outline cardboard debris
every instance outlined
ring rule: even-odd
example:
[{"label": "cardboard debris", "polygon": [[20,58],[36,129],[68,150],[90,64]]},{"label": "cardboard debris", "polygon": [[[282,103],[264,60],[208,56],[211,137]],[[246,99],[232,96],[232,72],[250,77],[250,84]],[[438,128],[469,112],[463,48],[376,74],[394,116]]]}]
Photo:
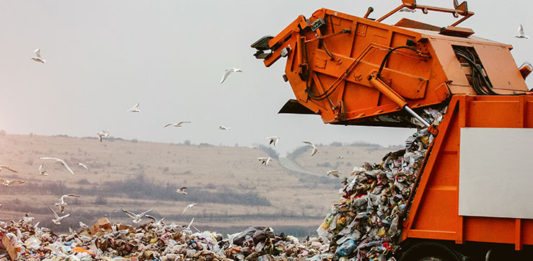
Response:
[{"label": "cardboard debris", "polygon": [[104,217],[97,220],[97,221],[93,226],[89,228],[89,231],[91,235],[94,235],[100,232],[105,231],[111,231],[112,229],[111,223],[108,219]]},{"label": "cardboard debris", "polygon": [[17,256],[17,253],[15,248],[7,236],[2,234],[2,244],[3,246],[6,250],[11,260],[16,260]]}]

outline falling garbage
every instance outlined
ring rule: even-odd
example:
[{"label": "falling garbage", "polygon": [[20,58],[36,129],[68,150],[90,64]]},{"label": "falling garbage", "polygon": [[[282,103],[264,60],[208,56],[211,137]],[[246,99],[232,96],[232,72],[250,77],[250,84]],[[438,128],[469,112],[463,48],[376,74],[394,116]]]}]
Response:
[{"label": "falling garbage", "polygon": [[[419,130],[407,139],[405,148],[395,152],[388,153],[380,164],[372,164],[366,163],[360,168],[355,168],[350,177],[344,181],[345,185],[340,191],[341,197],[331,210],[317,230],[319,237],[330,242],[330,251],[335,253],[336,257],[349,257],[359,261],[368,260],[395,260],[392,256],[399,248],[398,241],[401,231],[401,222],[408,209],[407,202],[412,191],[429,145],[434,138],[426,128]],[[442,119],[442,112],[434,109],[425,109],[424,116],[434,125],[438,125]]]}]

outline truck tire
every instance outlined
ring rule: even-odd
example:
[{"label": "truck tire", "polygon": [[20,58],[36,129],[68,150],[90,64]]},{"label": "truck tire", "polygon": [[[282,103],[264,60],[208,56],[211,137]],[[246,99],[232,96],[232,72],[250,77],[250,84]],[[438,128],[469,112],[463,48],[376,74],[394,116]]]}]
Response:
[{"label": "truck tire", "polygon": [[431,242],[422,242],[412,246],[405,251],[400,257],[399,261],[462,261],[455,252],[446,246],[442,244]]}]

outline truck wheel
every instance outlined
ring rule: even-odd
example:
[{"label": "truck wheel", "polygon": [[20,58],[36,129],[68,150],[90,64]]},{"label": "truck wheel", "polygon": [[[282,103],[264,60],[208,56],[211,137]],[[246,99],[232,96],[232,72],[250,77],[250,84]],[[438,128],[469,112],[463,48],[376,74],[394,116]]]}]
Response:
[{"label": "truck wheel", "polygon": [[408,249],[401,256],[399,261],[460,261],[460,260],[455,252],[446,246],[442,244],[431,242],[423,242],[414,245]]}]

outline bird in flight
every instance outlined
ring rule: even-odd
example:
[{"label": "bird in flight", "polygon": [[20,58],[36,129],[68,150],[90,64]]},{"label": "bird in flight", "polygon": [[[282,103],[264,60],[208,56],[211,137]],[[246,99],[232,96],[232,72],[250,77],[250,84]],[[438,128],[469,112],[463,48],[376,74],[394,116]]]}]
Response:
[{"label": "bird in flight", "polygon": [[311,156],[314,156],[318,151],[318,149],[312,142],[308,141],[304,141],[302,142],[312,147]]},{"label": "bird in flight", "polygon": [[44,166],[45,165],[41,164],[40,163],[39,170],[40,175],[44,176],[48,176],[48,174],[46,170],[45,171]]},{"label": "bird in flight", "polygon": [[259,158],[257,158],[259,162],[260,160],[261,165],[263,165],[268,166],[271,160],[271,157],[258,157]]},{"label": "bird in flight", "polygon": [[139,223],[146,214],[147,213],[151,211],[152,209],[146,211],[139,214],[136,214],[131,212],[124,209],[122,209],[123,212],[127,214],[131,219],[132,217],[132,222],[136,224]]},{"label": "bird in flight", "polygon": [[183,214],[189,209],[190,209],[198,204],[196,203],[190,203],[192,204],[188,204],[184,209],[182,213]]},{"label": "bird in flight", "polygon": [[18,173],[17,171],[13,169],[8,166],[4,165],[0,165],[0,172],[3,170],[7,170],[14,173]]},{"label": "bird in flight", "polygon": [[185,187],[181,187],[176,190],[177,193],[180,194],[187,195],[188,193],[184,190],[188,188],[187,187],[183,186]]},{"label": "bird in flight", "polygon": [[242,72],[242,70],[238,68],[227,68],[229,69],[225,69],[225,71],[221,79],[220,83],[221,85],[224,81],[225,82],[229,75],[233,73],[234,72]]},{"label": "bird in flight", "polygon": [[277,136],[270,136],[266,138],[269,140],[269,144],[275,146],[276,146],[279,140],[279,137]]},{"label": "bird in flight", "polygon": [[88,170],[88,166],[81,162],[77,162],[79,163],[77,165],[87,170]]},{"label": "bird in flight", "polygon": [[88,228],[90,227],[81,221],[79,221],[79,225],[81,229],[86,230],[90,229]]},{"label": "bird in flight", "polygon": [[60,201],[56,203],[55,202],[55,206],[59,207],[60,211],[60,213],[63,213],[67,205],[68,205],[66,201],[65,202],[65,198],[70,197],[80,197],[79,195],[69,194],[65,194],[60,197]]},{"label": "bird in flight", "polygon": [[105,137],[106,139],[109,135],[109,132],[108,132],[104,130],[103,130],[99,132],[98,131],[97,135],[99,139],[100,142],[102,142]]},{"label": "bird in flight", "polygon": [[140,112],[140,103],[136,103],[134,106],[129,109],[129,112]]},{"label": "bird in flight", "polygon": [[40,53],[40,49],[35,49],[34,52],[35,56],[31,58],[31,59],[35,61],[35,62],[46,63],[46,60],[42,58]]},{"label": "bird in flight", "polygon": [[415,13],[416,11],[416,9],[413,9],[405,7],[399,10],[401,12],[406,12]]},{"label": "bird in flight", "polygon": [[64,166],[71,174],[74,174],[73,170],[71,169],[65,161],[59,158],[51,157],[42,157],[39,159],[44,160],[54,160],[58,162]]},{"label": "bird in flight", "polygon": [[63,216],[59,216],[53,209],[49,207],[50,211],[51,210],[54,215],[54,219],[52,219],[52,222],[57,225],[60,225],[61,224],[61,220],[63,220],[65,218],[70,216],[70,214],[67,214]]},{"label": "bird in flight", "polygon": [[517,38],[522,39],[528,39],[528,37],[529,36],[525,35],[524,29],[522,24],[520,24],[518,30],[518,35],[514,36]]},{"label": "bird in flight", "polygon": [[338,178],[340,174],[341,173],[337,170],[330,170],[327,172],[327,176],[331,176],[330,175]]},{"label": "bird in flight", "polygon": [[221,130],[231,130],[231,128],[223,126],[224,125],[220,125],[219,128]]},{"label": "bird in flight", "polygon": [[164,126],[165,128],[170,126],[177,127],[182,127],[183,124],[188,123],[192,123],[189,121],[181,121],[177,123],[169,123]]},{"label": "bird in flight", "polygon": [[194,221],[194,216],[189,223],[186,228],[187,230],[191,230],[190,229]]},{"label": "bird in flight", "polygon": [[22,184],[26,182],[23,180],[7,180],[9,179],[0,178],[0,183],[4,186],[9,186],[17,184]]}]

